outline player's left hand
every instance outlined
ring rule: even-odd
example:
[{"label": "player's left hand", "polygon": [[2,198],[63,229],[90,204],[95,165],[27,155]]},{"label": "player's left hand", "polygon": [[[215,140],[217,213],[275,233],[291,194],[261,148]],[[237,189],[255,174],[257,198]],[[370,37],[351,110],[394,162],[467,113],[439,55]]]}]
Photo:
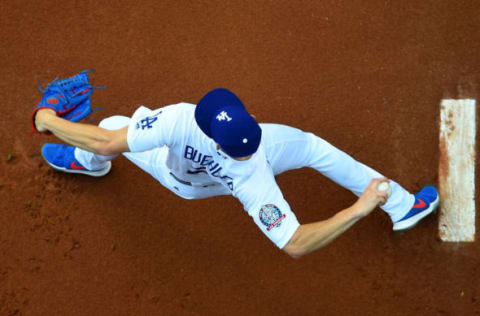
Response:
[{"label": "player's left hand", "polygon": [[77,122],[84,118],[89,116],[92,113],[90,96],[95,88],[103,88],[101,87],[94,87],[89,83],[88,72],[92,72],[92,70],[87,70],[81,72],[75,76],[59,80],[56,79],[49,83],[45,90],[40,89],[43,93],[43,97],[39,104],[35,108],[31,116],[32,126],[33,130],[39,132],[45,132],[36,128],[35,120],[37,112],[42,109],[49,109],[54,111],[56,115],[73,122]]}]

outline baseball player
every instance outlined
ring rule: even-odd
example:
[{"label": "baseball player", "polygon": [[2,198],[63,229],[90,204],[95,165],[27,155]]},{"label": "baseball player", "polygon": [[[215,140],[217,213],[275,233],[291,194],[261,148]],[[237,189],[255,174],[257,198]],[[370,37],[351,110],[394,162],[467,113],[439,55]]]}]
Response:
[{"label": "baseball player", "polygon": [[[51,133],[71,145],[55,144],[45,144],[42,149],[43,158],[56,170],[98,177],[106,175],[111,170],[112,160],[121,153],[132,162],[151,175],[170,191],[185,199],[198,199],[230,194],[238,199],[258,227],[276,246],[296,259],[329,243],[379,206],[390,216],[395,231],[409,229],[436,209],[439,203],[439,196],[434,186],[427,186],[414,195],[405,190],[401,185],[384,177],[378,172],[355,160],[316,135],[286,125],[257,123],[256,119],[248,113],[240,99],[228,89],[215,89],[207,93],[197,104],[181,103],[152,110],[142,106],[135,111],[132,117],[114,116],[102,120],[98,126],[77,123],[70,118],[80,116],[74,111],[85,112],[85,101],[90,108],[90,99],[72,100],[82,95],[91,93],[92,87],[88,86],[84,90],[71,88],[73,94],[69,96],[54,89],[46,94],[31,116],[36,131]],[[300,224],[275,181],[275,176],[285,171],[303,167],[313,168],[359,197],[354,204],[326,220],[305,224]],[[381,182],[388,182],[392,192],[379,191],[377,187]],[[61,111],[69,113],[69,118]]]}]

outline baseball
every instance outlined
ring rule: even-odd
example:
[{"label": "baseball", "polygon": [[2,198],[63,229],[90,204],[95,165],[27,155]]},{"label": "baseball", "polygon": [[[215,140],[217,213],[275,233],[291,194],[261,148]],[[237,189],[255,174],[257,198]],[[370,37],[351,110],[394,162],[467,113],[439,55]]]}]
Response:
[{"label": "baseball", "polygon": [[392,192],[392,190],[390,184],[388,182],[384,181],[385,182],[381,182],[377,187],[377,190],[387,192],[389,198],[391,196]]}]

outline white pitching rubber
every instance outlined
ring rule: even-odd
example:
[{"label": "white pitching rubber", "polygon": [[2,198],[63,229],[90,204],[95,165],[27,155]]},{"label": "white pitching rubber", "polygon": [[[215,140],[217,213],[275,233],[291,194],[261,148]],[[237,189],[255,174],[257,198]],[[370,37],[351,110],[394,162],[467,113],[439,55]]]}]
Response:
[{"label": "white pitching rubber", "polygon": [[439,236],[442,241],[453,242],[472,242],[475,238],[475,183],[474,179],[475,165],[475,147],[476,121],[475,100],[471,99],[454,100],[447,99],[441,101],[440,126],[440,138],[439,191],[441,200],[439,226]]}]

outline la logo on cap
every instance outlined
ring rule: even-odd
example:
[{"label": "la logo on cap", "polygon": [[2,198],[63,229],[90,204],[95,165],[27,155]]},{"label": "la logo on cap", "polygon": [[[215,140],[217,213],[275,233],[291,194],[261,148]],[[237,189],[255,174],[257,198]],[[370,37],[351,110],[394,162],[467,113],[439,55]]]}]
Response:
[{"label": "la logo on cap", "polygon": [[233,118],[229,117],[226,111],[222,111],[221,113],[216,116],[216,119],[219,121],[225,121],[223,120],[231,121],[232,119]]}]

